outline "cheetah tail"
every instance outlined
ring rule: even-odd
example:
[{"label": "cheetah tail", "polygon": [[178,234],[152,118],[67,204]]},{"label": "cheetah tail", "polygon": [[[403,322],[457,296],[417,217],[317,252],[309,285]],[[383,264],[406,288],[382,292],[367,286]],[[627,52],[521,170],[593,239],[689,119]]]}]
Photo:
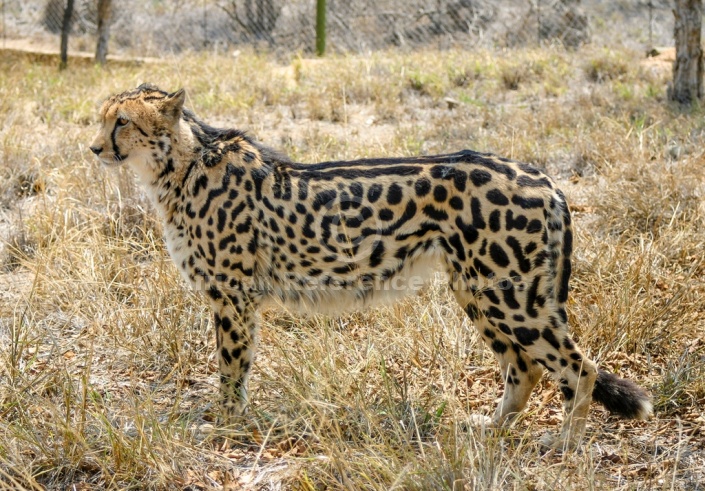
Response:
[{"label": "cheetah tail", "polygon": [[653,413],[653,408],[650,395],[643,389],[630,380],[624,379],[603,370],[599,370],[593,392],[593,399],[601,404],[612,413],[630,419],[648,419]]}]

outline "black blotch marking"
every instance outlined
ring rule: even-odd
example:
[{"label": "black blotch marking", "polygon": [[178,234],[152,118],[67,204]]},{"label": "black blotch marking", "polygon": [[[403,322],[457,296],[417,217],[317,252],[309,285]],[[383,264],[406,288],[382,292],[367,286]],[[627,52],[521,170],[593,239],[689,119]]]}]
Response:
[{"label": "black blotch marking", "polygon": [[522,175],[517,178],[517,185],[525,187],[545,187],[552,188],[551,182],[545,177],[538,179],[533,179],[528,176]]},{"label": "black blotch marking", "polygon": [[[498,308],[494,306],[490,306],[485,312],[485,316],[489,319],[496,319],[503,320],[505,319],[505,315],[503,311]],[[511,333],[511,331],[508,332]]]},{"label": "black blotch marking", "polygon": [[512,195],[512,203],[524,209],[544,208],[545,204],[543,198],[533,198],[516,195]]},{"label": "black blotch marking", "polygon": [[506,352],[508,348],[506,344],[496,339],[492,342],[491,347],[493,351],[499,354],[502,354]]},{"label": "black blotch marking", "polygon": [[528,273],[531,269],[531,262],[524,254],[522,246],[516,238],[512,236],[508,236],[506,240],[507,245],[511,248],[513,253],[519,264],[520,271],[524,273]]},{"label": "black blotch marking", "polygon": [[479,187],[491,181],[493,176],[487,171],[479,169],[475,169],[470,172],[469,177],[473,184],[477,187]]},{"label": "black blotch marking", "polygon": [[334,190],[325,190],[316,194],[313,201],[312,206],[314,211],[319,211],[323,207],[330,209],[333,203],[337,196],[337,192]]},{"label": "black blotch marking", "polygon": [[501,213],[499,210],[495,210],[490,213],[488,220],[489,227],[492,232],[498,232],[501,228]]},{"label": "black blotch marking", "polygon": [[535,304],[537,303],[538,292],[538,288],[541,278],[538,276],[534,278],[534,279],[527,293],[527,299],[526,312],[530,317],[534,318],[538,317],[538,312],[535,308]]},{"label": "black blotch marking", "polygon": [[537,340],[540,338],[540,331],[535,328],[530,329],[525,327],[519,327],[514,329],[514,335],[519,343],[524,346],[528,346],[533,344]]},{"label": "black blotch marking", "polygon": [[469,304],[465,309],[465,311],[468,316],[472,321],[477,320],[480,316],[480,312],[477,306],[473,304]]},{"label": "black blotch marking", "polygon": [[493,270],[486,265],[480,260],[477,257],[473,259],[473,264],[475,268],[479,273],[487,278],[490,278],[494,276]]},{"label": "black blotch marking", "polygon": [[389,221],[393,219],[394,215],[393,211],[388,208],[383,208],[379,210],[378,215],[381,220],[385,221]]},{"label": "black blotch marking", "polygon": [[562,386],[560,390],[563,394],[567,402],[574,398],[574,391],[570,388],[566,386]]},{"label": "black blotch marking", "polygon": [[466,255],[459,234],[456,233],[449,237],[448,241],[455,251],[459,261],[465,261]]},{"label": "black blotch marking", "polygon": [[242,348],[240,347],[236,347],[231,352],[233,359],[238,360],[239,360],[242,352]]},{"label": "black blotch marking", "polygon": [[403,195],[403,191],[401,187],[397,184],[393,182],[388,189],[386,199],[387,197],[387,202],[391,205],[395,205],[401,202]]},{"label": "black blotch marking", "polygon": [[574,344],[570,338],[566,337],[563,341],[563,345],[566,349],[570,350],[574,350],[575,349],[575,345]]},{"label": "black blotch marking", "polygon": [[362,184],[358,182],[354,182],[349,185],[349,187],[350,191],[353,196],[358,199],[358,202],[363,196],[364,192]]},{"label": "black blotch marking", "polygon": [[214,300],[219,300],[223,298],[222,293],[218,290],[216,286],[212,285],[211,285],[209,289],[207,291],[208,295]]},{"label": "black blotch marking", "polygon": [[543,230],[543,225],[541,220],[537,219],[532,219],[528,224],[526,229],[527,233],[537,233]]},{"label": "black blotch marking", "polygon": [[471,210],[473,219],[472,224],[476,229],[486,229],[486,224],[482,215],[482,209],[480,199],[473,197],[471,200]]},{"label": "black blotch marking", "polygon": [[429,217],[437,221],[444,221],[448,219],[448,215],[446,211],[435,207],[429,204],[423,207],[423,213]]},{"label": "black blotch marking", "polygon": [[538,245],[534,242],[529,242],[524,248],[524,254],[527,255],[531,254],[533,252],[537,249]]},{"label": "black blotch marking", "polygon": [[369,202],[371,203],[375,203],[381,196],[383,189],[382,185],[378,184],[373,184],[368,190],[367,197]]},{"label": "black blotch marking", "polygon": [[[308,196],[308,180],[302,178],[299,182],[298,199],[301,201],[306,200]],[[300,202],[297,206],[297,207],[302,204]]]},{"label": "black blotch marking", "polygon": [[207,175],[203,174],[202,173],[195,181],[192,193],[195,198],[199,193],[201,189],[206,189],[208,185],[208,179]]},{"label": "black blotch marking", "polygon": [[456,226],[459,228],[463,235],[464,240],[469,244],[476,242],[479,237],[479,233],[473,225],[464,223],[460,216],[457,216],[455,222]]},{"label": "black blotch marking", "polygon": [[380,265],[384,257],[385,247],[382,241],[377,241],[374,247],[370,256],[370,267],[376,267]]},{"label": "black blotch marking", "polygon": [[539,169],[535,167],[530,164],[524,163],[517,163],[518,167],[523,171],[528,174],[537,176],[542,174],[542,173]]},{"label": "black blotch marking", "polygon": [[518,215],[515,219],[514,216],[513,210],[510,209],[506,211],[505,219],[507,232],[513,229],[522,230],[526,227],[528,222],[527,218],[523,215]]},{"label": "black blotch marking", "polygon": [[[556,350],[560,350],[560,344],[554,333],[552,329],[547,327],[548,328],[544,328],[541,334],[544,339]],[[555,361],[555,356],[550,354],[546,354],[547,358],[552,361]]]},{"label": "black blotch marking", "polygon": [[415,186],[415,191],[418,197],[422,197],[427,195],[430,191],[431,187],[431,184],[429,180],[425,178],[423,178],[416,181]]},{"label": "black blotch marking", "polygon": [[311,213],[307,213],[304,219],[304,224],[301,228],[301,233],[308,239],[313,239],[316,237],[316,233],[311,227],[315,219]]},{"label": "black blotch marking", "polygon": [[509,265],[509,257],[501,246],[493,241],[489,248],[490,256],[495,263],[496,264],[501,267],[505,267]]},{"label": "black blotch marking", "polygon": [[222,348],[221,351],[221,358],[222,356],[224,362],[228,365],[232,364],[232,358],[230,354],[226,348]]},{"label": "black blotch marking", "polygon": [[433,193],[434,199],[437,202],[442,203],[446,201],[448,194],[448,192],[445,187],[441,185],[437,185],[434,189]]},{"label": "black blotch marking", "polygon": [[569,282],[571,274],[572,267],[570,259],[566,257],[563,262],[563,268],[561,276],[561,280],[559,290],[557,296],[558,301],[562,303],[566,302],[568,298],[569,286]]},{"label": "black blotch marking", "polygon": [[[506,285],[501,289],[505,304],[512,309],[519,309],[520,305],[515,296],[515,289],[514,285],[510,282],[508,282],[508,285]],[[524,317],[520,315],[513,315],[514,319],[517,321],[522,322],[524,321]]]},{"label": "black blotch marking", "polygon": [[487,289],[483,291],[485,297],[489,300],[494,304],[497,305],[501,305],[501,301],[493,289]]},{"label": "black blotch marking", "polygon": [[495,188],[488,191],[486,195],[487,199],[492,203],[499,206],[505,206],[509,204],[509,199],[498,189]]},{"label": "black blotch marking", "polygon": [[217,210],[217,225],[216,223],[218,233],[222,233],[226,224],[227,216],[225,209],[221,208]]},{"label": "black blotch marking", "polygon": [[450,199],[449,203],[452,208],[459,211],[463,209],[463,202],[461,198],[457,196],[455,196]]}]

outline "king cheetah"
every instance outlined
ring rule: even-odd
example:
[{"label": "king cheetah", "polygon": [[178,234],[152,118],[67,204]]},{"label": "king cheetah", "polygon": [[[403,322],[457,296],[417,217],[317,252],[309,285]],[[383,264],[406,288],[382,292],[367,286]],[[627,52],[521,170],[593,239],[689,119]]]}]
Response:
[{"label": "king cheetah", "polygon": [[581,351],[568,333],[566,307],[569,291],[573,237],[570,214],[564,196],[552,179],[531,165],[468,150],[442,155],[336,161],[308,164],[295,162],[260,144],[240,130],[213,128],[184,108],[185,90],[168,93],[148,83],[106,99],[100,111],[101,129],[89,149],[107,166],[128,166],[137,175],[163,222],[168,251],[187,283],[204,291],[214,313],[221,394],[226,423],[244,411],[247,401],[247,379],[254,359],[258,330],[258,310],[271,303],[300,311],[338,313],[344,310],[367,308],[415,290],[413,281],[439,271],[446,273],[454,296],[498,361],[506,387],[492,421],[497,426],[508,424],[523,408],[545,369],[558,384],[563,395],[565,417],[556,446],[573,447],[584,433],[589,404],[594,398],[612,412],[628,418],[646,418],[653,412],[649,395],[634,383],[599,369]]}]

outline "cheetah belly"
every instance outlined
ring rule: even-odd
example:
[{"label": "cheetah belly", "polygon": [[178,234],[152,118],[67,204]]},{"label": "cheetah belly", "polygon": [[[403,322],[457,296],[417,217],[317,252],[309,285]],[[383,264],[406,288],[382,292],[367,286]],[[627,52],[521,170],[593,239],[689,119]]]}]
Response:
[{"label": "cheetah belly", "polygon": [[406,296],[417,294],[440,269],[440,250],[431,249],[413,259],[407,259],[390,278],[382,279],[374,277],[380,271],[367,271],[366,274],[376,279],[366,281],[363,274],[344,278],[352,283],[345,285],[326,285],[319,281],[314,281],[307,287],[296,282],[272,278],[267,297],[267,306],[283,308],[292,311],[311,314],[316,313],[335,315],[345,312],[355,311],[392,303]]}]

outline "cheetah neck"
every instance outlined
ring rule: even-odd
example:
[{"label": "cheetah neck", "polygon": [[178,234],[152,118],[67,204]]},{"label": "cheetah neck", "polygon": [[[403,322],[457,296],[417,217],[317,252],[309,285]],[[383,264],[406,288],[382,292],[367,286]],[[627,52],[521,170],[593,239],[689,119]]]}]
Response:
[{"label": "cheetah neck", "polygon": [[197,139],[190,124],[182,119],[171,132],[167,132],[159,138],[161,151],[150,155],[146,162],[135,162],[131,167],[146,191],[151,202],[166,225],[176,222],[179,216],[179,206],[183,199],[183,191],[188,179],[189,163],[199,160]]},{"label": "cheetah neck", "polygon": [[225,163],[252,171],[260,169],[265,175],[268,171],[268,165],[262,161],[263,151],[269,160],[286,160],[286,158],[258,145],[240,130],[215,128],[199,120],[189,110],[184,110],[177,126],[171,131],[164,132],[159,139],[158,147],[161,151],[149,155],[149,162],[132,165],[135,171],[166,226],[174,225],[178,227],[184,224],[184,199],[195,190],[197,194],[199,187],[197,181],[207,175],[218,175]]}]

